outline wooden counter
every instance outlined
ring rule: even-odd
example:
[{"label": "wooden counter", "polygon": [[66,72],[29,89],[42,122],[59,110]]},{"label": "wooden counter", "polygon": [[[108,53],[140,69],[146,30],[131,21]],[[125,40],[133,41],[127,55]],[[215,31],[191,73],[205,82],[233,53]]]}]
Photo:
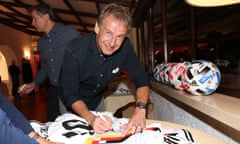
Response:
[{"label": "wooden counter", "polygon": [[225,142],[217,138],[202,131],[198,130],[197,129],[182,125],[174,123],[163,121],[151,120],[147,120],[147,124],[156,123],[160,123],[163,128],[170,128],[175,130],[186,129],[190,131],[192,135],[195,139],[196,140],[196,144],[226,144]]},{"label": "wooden counter", "polygon": [[185,110],[194,115],[198,118],[202,120],[216,129],[222,132],[228,136],[239,142],[240,142],[240,136],[239,138],[240,132],[240,98],[238,98],[232,97],[217,93],[212,94],[208,96],[194,96],[187,93],[183,91],[174,89],[167,85],[163,85],[158,83],[159,82],[153,82],[152,85],[153,91],[154,91],[163,97],[175,104],[181,107]]}]

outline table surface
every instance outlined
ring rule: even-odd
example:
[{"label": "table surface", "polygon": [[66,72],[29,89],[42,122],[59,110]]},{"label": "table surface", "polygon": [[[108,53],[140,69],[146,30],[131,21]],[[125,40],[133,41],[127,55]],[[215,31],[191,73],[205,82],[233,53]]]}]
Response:
[{"label": "table surface", "polygon": [[182,129],[186,129],[190,131],[195,139],[196,139],[196,144],[226,144],[223,140],[219,139],[218,138],[207,133],[197,129],[190,127],[179,124],[174,123],[165,121],[153,120],[149,120],[151,119],[147,120],[147,123],[148,125],[154,123],[160,123],[163,128],[170,128],[176,130]]}]

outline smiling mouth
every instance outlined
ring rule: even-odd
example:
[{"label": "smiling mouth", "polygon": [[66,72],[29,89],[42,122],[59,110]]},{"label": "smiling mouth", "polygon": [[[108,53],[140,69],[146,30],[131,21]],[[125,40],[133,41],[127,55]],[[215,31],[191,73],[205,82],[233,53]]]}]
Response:
[{"label": "smiling mouth", "polygon": [[114,47],[108,47],[106,46],[102,52],[104,56],[108,56],[112,55],[114,51]]},{"label": "smiling mouth", "polygon": [[105,42],[105,49],[109,51],[110,51],[114,50],[114,46],[113,48],[110,44],[106,44]]},{"label": "smiling mouth", "polygon": [[110,51],[114,50],[114,47],[106,47],[106,49]]}]

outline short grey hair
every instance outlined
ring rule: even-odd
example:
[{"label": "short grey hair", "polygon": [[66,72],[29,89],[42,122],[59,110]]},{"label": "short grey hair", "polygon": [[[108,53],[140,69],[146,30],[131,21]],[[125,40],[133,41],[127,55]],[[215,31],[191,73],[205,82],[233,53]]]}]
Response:
[{"label": "short grey hair", "polygon": [[106,5],[102,10],[97,20],[97,22],[100,28],[104,20],[107,16],[112,15],[117,19],[122,20],[124,22],[128,29],[128,33],[129,32],[132,26],[132,18],[128,8],[114,3],[109,3],[111,4]]}]

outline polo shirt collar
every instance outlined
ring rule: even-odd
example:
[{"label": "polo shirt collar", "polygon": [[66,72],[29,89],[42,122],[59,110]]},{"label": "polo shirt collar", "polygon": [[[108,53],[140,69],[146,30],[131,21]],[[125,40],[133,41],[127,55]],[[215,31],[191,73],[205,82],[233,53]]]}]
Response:
[{"label": "polo shirt collar", "polygon": [[49,33],[49,36],[45,35],[47,34],[45,32],[44,35],[46,37],[51,37],[55,35],[56,35],[59,25],[60,24],[55,23]]},{"label": "polo shirt collar", "polygon": [[90,47],[91,52],[92,50],[93,55],[100,55],[101,54],[98,48],[96,40],[96,33],[92,32],[91,34],[92,40]]}]

